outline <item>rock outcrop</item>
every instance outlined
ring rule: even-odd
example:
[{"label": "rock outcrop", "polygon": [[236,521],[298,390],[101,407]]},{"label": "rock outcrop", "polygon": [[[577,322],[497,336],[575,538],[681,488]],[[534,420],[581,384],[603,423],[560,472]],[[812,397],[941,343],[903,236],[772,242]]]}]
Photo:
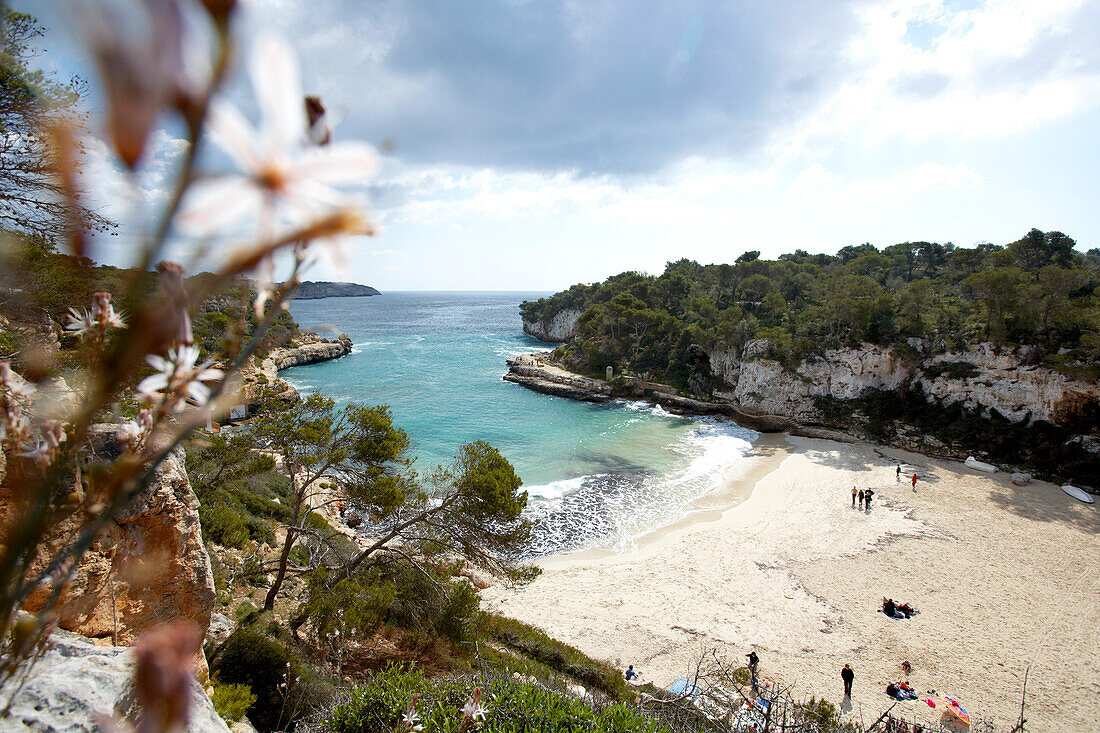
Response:
[{"label": "rock outcrop", "polygon": [[[111,717],[135,722],[138,714],[133,686],[134,666],[133,650],[127,648],[97,646],[82,637],[62,631],[54,631],[49,640],[50,648],[33,667],[12,700],[8,717],[0,721],[0,729],[16,731],[57,731],[68,733],[103,730],[102,720]],[[189,720],[186,733],[228,733],[229,729],[216,712],[211,701],[197,681],[191,680],[189,695]]]},{"label": "rock outcrop", "polygon": [[549,319],[537,320],[523,318],[523,328],[524,332],[540,340],[555,343],[568,341],[573,338],[578,320],[583,311],[576,309],[564,309],[557,312]]},{"label": "rock outcrop", "polygon": [[572,373],[548,363],[541,355],[522,355],[506,360],[510,370],[504,375],[503,380],[521,385],[542,393],[590,402],[607,402],[613,399],[613,388],[602,380],[593,379]]},{"label": "rock outcrop", "polygon": [[[141,633],[161,623],[185,618],[206,634],[216,599],[213,574],[200,529],[197,500],[185,471],[183,448],[176,448],[162,461],[149,485],[129,502],[99,535],[76,567],[55,608],[60,628],[124,646],[132,645]],[[35,564],[42,566],[60,547],[72,539],[83,525],[86,497],[66,516],[62,517],[44,543]],[[46,602],[52,589],[48,584],[32,592],[24,607],[34,613]],[[114,431],[104,431],[102,450],[110,451]]]},{"label": "rock outcrop", "polygon": [[332,297],[367,297],[381,294],[376,289],[364,285],[347,282],[317,282],[307,281],[301,283],[294,296],[296,300],[317,299]]},{"label": "rock outcrop", "polygon": [[1027,351],[994,348],[992,344],[982,344],[973,350],[928,356],[867,344],[859,348],[828,349],[822,356],[809,357],[792,370],[766,357],[768,344],[764,341],[751,341],[739,355],[732,348],[711,353],[711,371],[728,389],[716,389],[715,395],[736,403],[746,409],[782,415],[801,422],[820,420],[813,398],[827,396],[845,400],[858,398],[868,390],[893,390],[903,386],[920,387],[929,399],[948,405],[958,403],[989,416],[993,410],[1014,422],[1041,420],[1059,424],[1082,424],[1100,413],[1100,385],[1080,380],[1054,370],[1031,364]]},{"label": "rock outcrop", "polygon": [[306,331],[299,338],[297,347],[275,348],[263,362],[262,369],[273,377],[275,373],[291,367],[338,359],[351,353],[353,344],[347,335],[342,334],[336,339],[326,339]]}]

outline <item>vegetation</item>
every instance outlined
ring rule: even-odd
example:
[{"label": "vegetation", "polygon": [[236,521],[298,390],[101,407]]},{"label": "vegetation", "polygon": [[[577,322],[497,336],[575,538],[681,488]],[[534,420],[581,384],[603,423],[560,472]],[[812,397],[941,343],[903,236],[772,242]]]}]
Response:
[{"label": "vegetation", "polygon": [[325,728],[333,733],[366,733],[398,730],[414,693],[418,696],[417,711],[426,730],[457,730],[462,717],[462,707],[474,685],[484,687],[484,699],[488,701],[484,723],[480,729],[486,731],[634,731],[656,732],[661,729],[656,721],[641,714],[634,705],[619,703],[608,705],[593,705],[562,692],[551,690],[536,682],[498,676],[436,680],[427,679],[418,669],[394,665],[376,675],[353,691],[348,701],[336,707],[326,722]]},{"label": "vegetation", "polygon": [[522,304],[524,319],[547,321],[564,309],[581,310],[576,337],[562,356],[582,372],[599,373],[608,365],[667,381],[681,388],[708,395],[711,387],[706,358],[717,347],[741,350],[751,339],[768,339],[770,356],[793,368],[806,357],[832,347],[865,343],[895,345],[912,338],[926,339],[934,351],[960,349],[986,340],[1005,345],[1024,344],[1035,347],[1035,358],[1057,368],[1100,362],[1100,248],[1081,254],[1066,234],[1034,230],[1006,246],[986,244],[971,248],[926,242],[905,243],[879,249],[869,244],[846,247],[835,255],[813,254],[800,250],[768,262],[750,251],[734,264],[702,265],[686,259],[670,263],[659,277],[628,271],[595,285],[576,285],[549,298]]},{"label": "vegetation", "polygon": [[79,100],[87,94],[83,81],[76,77],[60,83],[47,73],[32,68],[34,39],[44,35],[44,29],[32,16],[14,11],[4,5],[0,10],[0,160],[0,229],[14,230],[43,241],[69,239],[80,242],[87,232],[113,230],[114,224],[93,210],[80,203],[81,192],[75,177],[61,175],[55,163],[59,158],[81,157],[82,149],[78,133],[83,130],[86,115],[80,111]]}]

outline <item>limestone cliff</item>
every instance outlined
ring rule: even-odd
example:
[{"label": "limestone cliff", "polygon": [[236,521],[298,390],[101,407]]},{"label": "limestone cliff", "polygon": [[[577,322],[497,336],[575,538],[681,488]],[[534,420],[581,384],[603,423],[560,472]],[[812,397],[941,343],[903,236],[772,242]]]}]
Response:
[{"label": "limestone cliff", "polygon": [[522,323],[524,332],[540,340],[548,342],[563,342],[571,340],[574,336],[577,323],[582,311],[578,309],[563,309],[555,313],[551,318],[539,320],[524,318]]},{"label": "limestone cliff", "polygon": [[[115,636],[119,645],[131,645],[142,632],[164,622],[183,619],[193,622],[204,635],[209,625],[216,597],[211,562],[203,543],[198,512],[198,502],[185,471],[183,448],[175,448],[159,466],[151,482],[122,509],[83,556],[55,608],[59,611],[59,628],[110,642]],[[56,549],[76,535],[83,522],[85,506],[77,506],[54,527],[35,563],[41,566]],[[29,597],[25,609],[34,612],[45,602],[51,589],[45,585]],[[98,450],[112,451],[113,432],[104,430]]]},{"label": "limestone cliff", "polygon": [[1030,351],[995,347],[987,342],[967,351],[930,355],[923,352],[923,343],[914,341],[913,349],[901,352],[893,348],[865,344],[859,348],[828,349],[822,356],[809,357],[792,370],[767,357],[767,341],[750,341],[740,353],[733,349],[715,350],[710,356],[711,372],[722,384],[714,395],[737,403],[748,409],[784,415],[800,421],[820,420],[814,397],[827,396],[843,400],[857,399],[868,390],[893,390],[903,386],[920,387],[930,400],[946,405],[958,403],[988,416],[994,410],[1013,422],[1040,420],[1063,425],[1078,424],[1100,409],[1100,386],[1032,363]]}]

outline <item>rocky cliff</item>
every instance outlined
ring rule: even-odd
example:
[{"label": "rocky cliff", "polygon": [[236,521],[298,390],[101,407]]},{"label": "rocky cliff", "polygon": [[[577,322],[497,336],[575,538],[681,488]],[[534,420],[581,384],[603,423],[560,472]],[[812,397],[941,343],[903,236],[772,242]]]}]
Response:
[{"label": "rocky cliff", "polygon": [[347,282],[317,282],[307,281],[302,282],[294,296],[294,299],[302,300],[309,299],[318,299],[332,297],[367,297],[381,294],[375,289],[368,286]]},{"label": "rocky cliff", "polygon": [[[192,621],[205,635],[215,603],[215,588],[210,559],[203,544],[196,498],[185,470],[183,448],[177,448],[161,463],[149,485],[129,502],[106,528],[82,558],[57,605],[60,628],[126,646],[133,644],[140,634],[158,624],[179,619]],[[45,562],[55,550],[75,536],[83,522],[84,505],[80,504],[58,522],[35,562],[37,566]],[[53,588],[44,585],[30,596],[24,607],[31,612],[39,610]],[[110,451],[114,430],[104,430],[98,450]]]},{"label": "rocky cliff", "polygon": [[298,345],[274,349],[263,362],[261,369],[272,378],[277,372],[291,367],[341,358],[351,353],[353,344],[348,336],[342,334],[336,339],[325,339],[307,331],[299,336]]},{"label": "rocky cliff", "polygon": [[555,313],[550,319],[536,320],[524,318],[522,323],[524,332],[540,340],[548,342],[565,342],[573,338],[578,320],[582,312],[578,309],[563,309]]},{"label": "rocky cliff", "polygon": [[1033,363],[1030,351],[1001,348],[985,343],[972,350],[931,355],[924,353],[924,344],[914,340],[909,350],[865,344],[859,348],[828,349],[822,356],[809,357],[792,370],[767,357],[768,343],[763,341],[750,341],[740,353],[733,349],[717,350],[710,355],[711,372],[722,384],[713,394],[751,409],[783,415],[802,422],[822,419],[813,398],[825,396],[843,400],[857,399],[869,390],[894,390],[900,387],[919,387],[929,400],[948,406],[957,403],[988,416],[994,411],[1013,422],[1040,420],[1063,425],[1077,425],[1100,413],[1100,386]]}]

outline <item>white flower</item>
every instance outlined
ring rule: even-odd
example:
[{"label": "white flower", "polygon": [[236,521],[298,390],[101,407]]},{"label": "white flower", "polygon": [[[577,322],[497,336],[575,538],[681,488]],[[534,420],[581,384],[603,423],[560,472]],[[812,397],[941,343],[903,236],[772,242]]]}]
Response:
[{"label": "white flower", "polygon": [[210,398],[210,388],[203,383],[222,379],[224,375],[221,369],[210,368],[210,361],[196,366],[199,350],[196,346],[178,346],[169,350],[167,358],[155,355],[146,356],[146,360],[158,372],[140,381],[136,390],[143,399],[152,400],[162,397],[170,401],[170,409],[179,411],[183,406],[183,400],[189,400],[198,405],[204,405]]},{"label": "white flower", "polygon": [[115,310],[110,301],[111,294],[103,292],[93,294],[94,301],[91,308],[78,310],[74,308],[69,309],[68,320],[65,329],[79,336],[94,332],[105,333],[108,328],[120,328],[126,326],[123,316]]},{"label": "white flower", "polygon": [[476,723],[479,719],[484,721],[485,717],[485,710],[481,704],[482,688],[477,686],[473,695],[466,703],[462,711],[465,717],[471,719]]},{"label": "white flower", "polygon": [[[311,129],[306,100],[302,92],[298,63],[286,43],[276,36],[266,35],[257,38],[248,68],[262,114],[261,126],[256,131],[237,108],[220,99],[212,103],[209,123],[213,142],[231,158],[241,173],[208,180],[201,180],[191,187],[179,222],[182,229],[205,237],[241,221],[260,222],[275,214],[293,229],[319,220],[341,209],[361,210],[361,206],[331,186],[364,182],[376,170],[378,157],[375,148],[365,143],[348,141],[318,146],[309,144]],[[271,276],[261,270],[261,290]],[[312,129],[312,136],[318,139],[318,129]]]},{"label": "white flower", "polygon": [[27,381],[11,370],[9,361],[4,360],[0,360],[0,386],[7,395],[20,399],[25,399],[34,395],[37,390],[35,386]]},{"label": "white flower", "polygon": [[137,420],[126,421],[118,426],[116,430],[116,436],[120,443],[128,447],[139,445],[153,429],[153,418],[150,410],[144,408],[139,411]]}]

